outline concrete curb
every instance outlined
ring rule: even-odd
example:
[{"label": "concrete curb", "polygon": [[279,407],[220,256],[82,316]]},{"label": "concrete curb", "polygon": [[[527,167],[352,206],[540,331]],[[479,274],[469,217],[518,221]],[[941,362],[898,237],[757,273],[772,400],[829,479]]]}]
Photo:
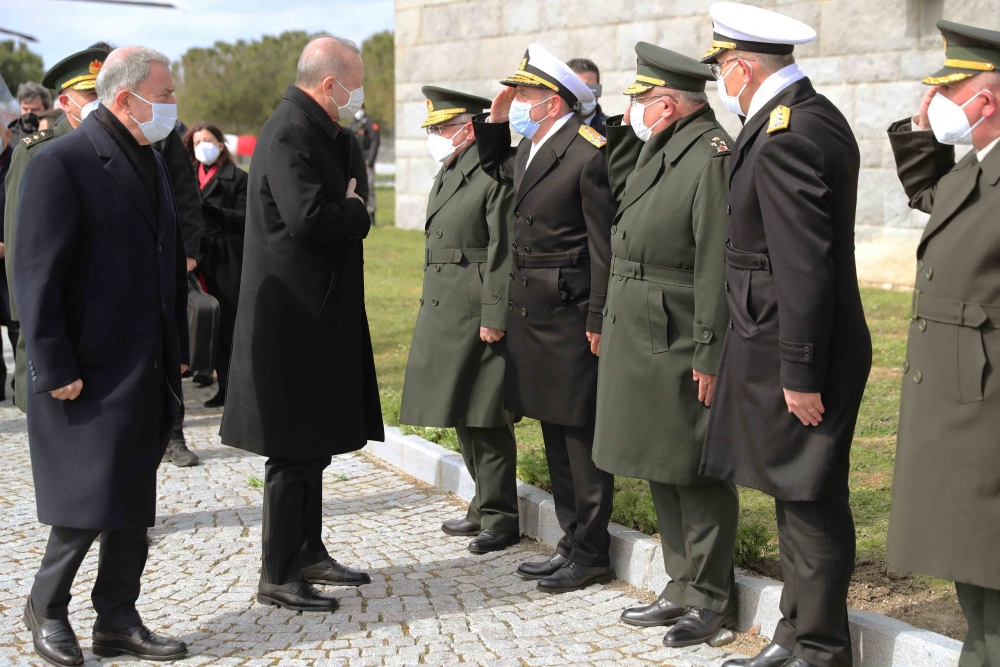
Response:
[{"label": "concrete curb", "polygon": [[[872,612],[850,611],[850,621],[856,667],[949,667],[957,664],[962,644],[955,640]],[[386,442],[369,442],[364,451],[413,477],[457,496],[468,502],[474,496],[474,484],[466,469],[461,455],[414,435],[403,435],[398,428],[385,426]],[[664,571],[660,542],[642,533],[614,523],[608,527],[612,537],[611,560],[617,578],[639,588],[659,593],[669,580]],[[738,572],[737,583],[739,590],[739,629],[745,630],[759,624],[761,634],[771,638],[781,616],[779,606],[782,584],[773,580],[747,576]],[[556,518],[552,496],[533,486],[518,482],[521,533],[554,548],[562,534]]]}]

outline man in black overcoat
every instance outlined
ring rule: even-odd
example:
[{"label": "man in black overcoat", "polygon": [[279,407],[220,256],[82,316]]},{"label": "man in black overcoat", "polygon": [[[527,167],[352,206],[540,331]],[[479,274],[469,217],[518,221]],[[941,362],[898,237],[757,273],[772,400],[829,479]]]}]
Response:
[{"label": "man in black overcoat", "polygon": [[126,46],[109,55],[95,85],[102,104],[76,131],[40,150],[27,166],[20,186],[13,284],[28,352],[28,432],[39,520],[53,528],[24,613],[38,653],[57,665],[83,664],[83,656],[66,614],[73,579],[92,542],[101,535],[99,568],[92,598],[97,614],[91,650],[100,657],[125,653],[162,661],[185,656],[186,644],[149,633],[135,608],[148,549],[145,531],[155,522],[156,471],[180,407],[180,376],[188,363],[185,252],[177,222],[171,183],[163,160],[151,147],[175,106],[168,58],[148,48]]},{"label": "man in black overcoat", "polygon": [[223,443],[268,457],[265,476],[262,559],[258,601],[301,611],[334,611],[338,601],[310,584],[361,585],[371,581],[367,574],[346,568],[330,557],[322,542],[322,474],[334,455],[360,450],[368,440],[382,440],[384,435],[372,348],[364,302],[363,243],[372,223],[351,175],[357,155],[350,135],[338,123],[360,109],[364,68],[357,46],[346,40],[325,36],[310,41],[299,58],[297,79],[259,134],[250,174],[242,280],[230,372],[230,383],[221,432]]},{"label": "man in black overcoat", "polygon": [[846,119],[828,99],[818,94],[794,61],[793,46],[814,40],[817,33],[809,26],[781,14],[746,5],[719,3],[709,9],[716,26],[713,47],[702,59],[713,67],[724,104],[746,118],[730,160],[730,241],[725,250],[730,321],[703,453],[701,474],[759,490],[775,498],[783,587],[780,607],[782,614],[770,645],[754,658],[727,661],[726,667],[845,667],[853,663],[846,600],[855,561],[855,533],[848,492],[849,455],[856,421],[871,364],[871,343],[858,288],[853,242],[860,157],[857,143]]}]

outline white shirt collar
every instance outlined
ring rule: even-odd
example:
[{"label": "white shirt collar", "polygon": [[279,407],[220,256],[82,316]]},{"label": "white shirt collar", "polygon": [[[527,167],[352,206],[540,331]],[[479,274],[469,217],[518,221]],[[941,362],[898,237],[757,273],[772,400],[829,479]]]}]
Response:
[{"label": "white shirt collar", "polygon": [[1000,137],[998,137],[989,144],[981,150],[977,152],[977,159],[981,164],[987,156],[994,148],[1000,140]]},{"label": "white shirt collar", "polygon": [[784,89],[806,76],[799,68],[797,64],[793,63],[770,75],[761,85],[755,93],[751,101],[746,117],[747,122],[770,101]]},{"label": "white shirt collar", "polygon": [[534,156],[544,143],[560,129],[575,113],[571,111],[557,120],[555,122],[546,134],[537,142],[532,142],[528,160],[526,164],[526,168],[530,163]]}]

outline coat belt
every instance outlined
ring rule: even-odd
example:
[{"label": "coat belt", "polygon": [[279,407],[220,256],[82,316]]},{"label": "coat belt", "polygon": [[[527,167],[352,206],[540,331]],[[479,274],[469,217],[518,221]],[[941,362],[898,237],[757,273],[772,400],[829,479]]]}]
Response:
[{"label": "coat belt", "polygon": [[459,264],[464,259],[471,263],[484,263],[488,261],[488,248],[425,248],[425,265],[434,264]]},{"label": "coat belt", "polygon": [[694,272],[686,270],[664,267],[631,261],[613,256],[611,266],[611,274],[624,277],[662,284],[685,287],[694,287]]},{"label": "coat belt", "polygon": [[922,294],[918,289],[914,289],[912,293],[910,320],[923,319],[945,324],[978,328],[988,321],[992,322],[995,327],[1000,327],[1000,305],[986,305],[953,300],[943,299]]},{"label": "coat belt", "polygon": [[513,260],[516,268],[559,268],[572,267],[581,264],[587,264],[590,260],[589,251],[585,250],[557,253],[530,253],[518,251],[513,254]]}]

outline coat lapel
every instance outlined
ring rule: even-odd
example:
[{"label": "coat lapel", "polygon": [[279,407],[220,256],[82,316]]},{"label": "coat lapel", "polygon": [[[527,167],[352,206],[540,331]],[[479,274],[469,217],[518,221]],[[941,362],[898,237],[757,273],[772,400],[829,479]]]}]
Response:
[{"label": "coat lapel", "polygon": [[[975,190],[980,178],[981,170],[974,149],[960,160],[955,169],[944,176],[938,181],[936,199],[928,222],[922,235],[918,249],[918,257],[929,238],[943,227],[956,213]],[[989,157],[997,157],[991,154]]]},{"label": "coat lapel", "polygon": [[632,179],[628,184],[621,204],[618,211],[618,216],[636,201],[656,183],[663,169],[665,153],[661,150],[656,155],[637,171]]},{"label": "coat lapel", "polygon": [[[742,164],[747,154],[764,127],[769,123],[771,110],[780,105],[791,107],[815,95],[815,90],[807,76],[777,93],[770,101],[745,123],[737,139],[732,162],[730,176],[730,181],[737,170]],[[793,112],[791,122],[795,122]]]},{"label": "coat lapel", "polygon": [[121,187],[141,212],[146,222],[154,234],[158,234],[157,223],[155,217],[156,213],[133,166],[123,151],[96,118],[88,118],[80,128],[85,130],[100,157],[106,160],[104,168],[114,181]]},{"label": "coat lapel", "polygon": [[431,219],[458,190],[465,181],[469,171],[478,164],[478,151],[474,145],[467,149],[459,156],[457,164],[451,169],[437,193],[429,202],[427,214],[427,226]]},{"label": "coat lapel", "polygon": [[567,121],[562,127],[539,148],[526,170],[520,184],[517,188],[516,204],[520,204],[524,197],[548,172],[562,156],[579,131],[580,121],[574,116]]}]

